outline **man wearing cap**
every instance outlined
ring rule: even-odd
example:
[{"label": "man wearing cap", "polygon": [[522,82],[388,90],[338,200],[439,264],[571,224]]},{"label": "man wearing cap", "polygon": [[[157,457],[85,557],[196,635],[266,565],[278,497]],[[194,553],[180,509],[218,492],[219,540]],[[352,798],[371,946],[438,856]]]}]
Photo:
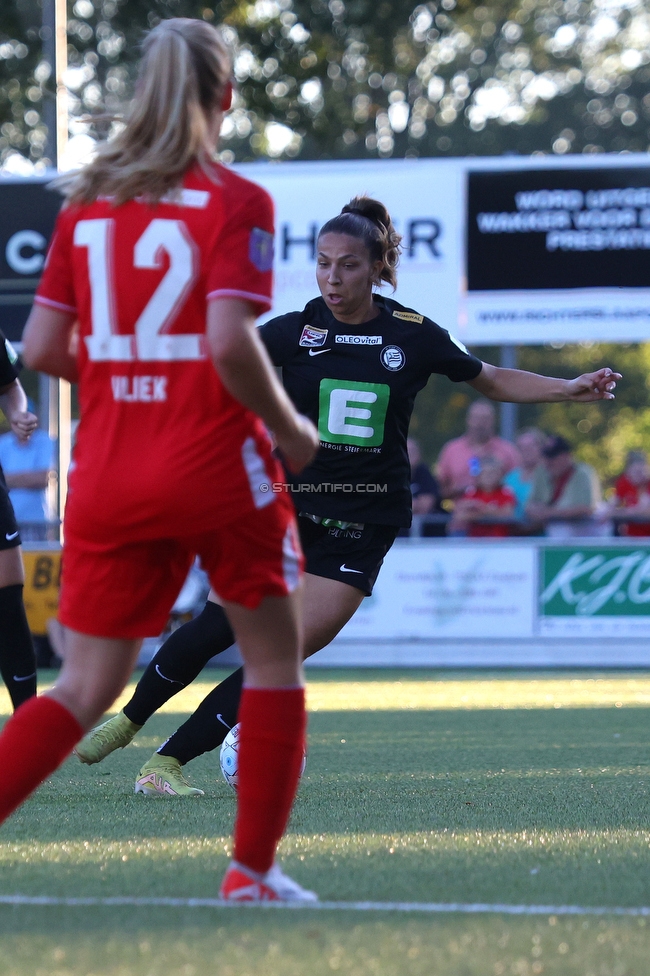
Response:
[{"label": "man wearing cap", "polygon": [[527,516],[532,521],[543,525],[547,536],[555,538],[584,537],[602,533],[602,528],[593,517],[601,500],[600,485],[595,470],[589,465],[575,461],[570,443],[559,435],[550,439],[542,452],[544,463],[537,468],[529,501],[526,507]]}]

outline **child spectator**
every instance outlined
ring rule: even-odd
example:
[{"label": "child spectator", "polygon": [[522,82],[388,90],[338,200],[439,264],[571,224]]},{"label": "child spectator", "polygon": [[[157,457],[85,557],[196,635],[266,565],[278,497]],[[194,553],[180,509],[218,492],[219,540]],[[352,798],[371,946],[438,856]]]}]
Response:
[{"label": "child spectator", "polygon": [[615,482],[614,511],[624,509],[631,514],[639,515],[648,514],[649,521],[643,521],[623,522],[619,524],[618,535],[635,537],[644,536],[650,536],[650,473],[646,455],[640,451],[630,451],[627,456],[624,471]]},{"label": "child spectator", "polygon": [[[480,460],[480,471],[475,477],[475,484],[467,488],[462,498],[457,502],[454,512],[452,530],[459,534],[464,531],[469,537],[476,538],[481,537],[504,538],[511,534],[509,522],[514,516],[516,498],[512,490],[503,483],[503,465],[499,459],[488,455]],[[482,519],[491,521],[476,521]]]},{"label": "child spectator", "polygon": [[521,464],[507,473],[503,482],[512,490],[516,498],[515,516],[519,521],[524,522],[526,518],[525,508],[531,494],[536,470],[543,461],[542,452],[546,444],[547,438],[538,428],[530,427],[520,432],[515,443],[521,457]]},{"label": "child spectator", "polygon": [[521,464],[519,452],[512,443],[496,435],[496,412],[493,403],[482,398],[473,402],[468,409],[466,417],[466,433],[460,437],[452,440],[443,445],[438,461],[437,472],[443,498],[461,498],[466,488],[472,485],[483,461],[487,456],[496,457],[502,463],[504,473]]}]

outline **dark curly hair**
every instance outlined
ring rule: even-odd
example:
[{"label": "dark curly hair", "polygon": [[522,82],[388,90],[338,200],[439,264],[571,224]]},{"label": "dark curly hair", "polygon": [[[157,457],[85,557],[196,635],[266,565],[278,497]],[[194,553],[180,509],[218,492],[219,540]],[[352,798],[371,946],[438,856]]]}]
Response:
[{"label": "dark curly hair", "polygon": [[382,267],[379,273],[379,280],[387,282],[395,290],[397,282],[396,271],[401,251],[400,243],[403,238],[396,231],[386,207],[379,201],[363,195],[353,198],[342,210],[340,214],[325,223],[319,233],[319,238],[326,233],[346,234],[363,241],[373,261],[381,261]]}]

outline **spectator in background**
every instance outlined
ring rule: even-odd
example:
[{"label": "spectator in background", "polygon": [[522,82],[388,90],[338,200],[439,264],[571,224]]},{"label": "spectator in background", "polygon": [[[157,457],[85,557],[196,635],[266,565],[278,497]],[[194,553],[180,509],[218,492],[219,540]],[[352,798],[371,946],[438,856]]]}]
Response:
[{"label": "spectator in background", "polygon": [[[453,534],[465,534],[473,538],[483,537],[502,538],[509,536],[511,527],[508,523],[515,514],[516,498],[512,490],[503,483],[503,465],[499,459],[488,455],[481,459],[479,472],[475,477],[475,484],[467,488],[455,506],[451,528]],[[499,519],[506,520],[499,523]]]},{"label": "spectator in background", "polygon": [[515,517],[522,522],[526,519],[525,509],[531,494],[536,470],[543,461],[542,452],[547,440],[546,436],[539,429],[531,427],[521,431],[515,442],[521,458],[521,463],[506,474],[504,482],[514,493],[516,500]]},{"label": "spectator in background", "polygon": [[534,478],[532,491],[526,510],[529,519],[535,523],[543,525],[547,536],[555,538],[584,537],[603,534],[603,525],[595,520],[594,515],[601,500],[600,486],[596,472],[591,466],[575,461],[570,444],[561,435],[550,438],[543,451],[544,463],[538,467]]},{"label": "spectator in background", "polygon": [[[37,530],[52,516],[47,507],[46,494],[49,474],[54,465],[54,443],[45,430],[37,428],[28,440],[21,441],[13,430],[0,436],[0,464],[4,471],[7,485],[17,521],[21,527],[24,538],[29,536],[29,531],[25,532],[22,527],[34,522]],[[34,405],[29,401],[28,410],[34,414]]]},{"label": "spectator in background", "polygon": [[[407,445],[411,474],[411,487],[413,516],[439,515],[445,516],[441,503],[442,499],[438,482],[422,459],[419,443],[414,438],[407,438]],[[439,524],[428,524],[424,523],[420,534],[425,537],[439,537],[445,535],[445,523],[441,520]],[[407,536],[410,530],[406,529],[399,533]]]},{"label": "spectator in background", "polygon": [[448,442],[443,447],[438,460],[437,472],[443,497],[455,499],[459,497],[473,484],[473,480],[479,473],[481,459],[489,456],[497,458],[502,464],[502,471],[507,472],[519,465],[521,461],[518,449],[510,442],[495,435],[496,412],[492,403],[484,399],[473,401],[467,412],[466,423],[466,433],[460,437]]},{"label": "spectator in background", "polygon": [[645,536],[650,536],[650,474],[646,454],[640,451],[630,451],[627,457],[624,471],[615,482],[615,493],[611,510],[620,512],[623,508],[628,514],[648,516],[648,521],[621,522],[618,529],[619,535],[636,537]]}]

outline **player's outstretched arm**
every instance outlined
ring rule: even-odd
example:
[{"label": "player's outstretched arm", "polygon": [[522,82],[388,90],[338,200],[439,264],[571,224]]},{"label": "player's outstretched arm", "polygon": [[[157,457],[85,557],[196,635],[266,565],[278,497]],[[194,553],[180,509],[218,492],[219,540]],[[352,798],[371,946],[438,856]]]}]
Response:
[{"label": "player's outstretched arm", "polygon": [[73,330],[76,319],[75,314],[39,304],[34,304],[23,334],[23,347],[21,357],[27,367],[73,382],[79,381],[76,358],[71,350]]},{"label": "player's outstretched arm", "polygon": [[622,379],[621,375],[608,368],[602,368],[594,372],[584,374],[571,380],[549,377],[521,370],[499,368],[484,362],[482,371],[477,378],[468,383],[484,396],[496,401],[525,403],[570,401],[581,402],[589,402],[615,399],[614,392],[617,380]]},{"label": "player's outstretched arm", "polygon": [[278,379],[268,354],[257,332],[253,305],[244,300],[231,298],[212,300],[208,306],[207,335],[212,360],[222,381],[230,393],[243,405],[258,415],[273,433],[277,443],[291,469],[297,473],[312,460],[319,444],[317,431],[308,419],[298,414]]}]

